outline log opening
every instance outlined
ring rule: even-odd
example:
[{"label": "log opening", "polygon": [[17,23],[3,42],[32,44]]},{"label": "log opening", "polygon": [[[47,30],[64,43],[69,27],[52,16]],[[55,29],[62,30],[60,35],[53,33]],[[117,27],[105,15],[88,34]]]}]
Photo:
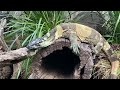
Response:
[{"label": "log opening", "polygon": [[52,53],[46,57],[41,60],[43,61],[41,66],[45,69],[52,72],[55,72],[61,75],[62,73],[62,76],[69,77],[73,75],[75,67],[80,63],[79,57],[74,54],[69,48],[65,47],[61,50],[57,50]]}]

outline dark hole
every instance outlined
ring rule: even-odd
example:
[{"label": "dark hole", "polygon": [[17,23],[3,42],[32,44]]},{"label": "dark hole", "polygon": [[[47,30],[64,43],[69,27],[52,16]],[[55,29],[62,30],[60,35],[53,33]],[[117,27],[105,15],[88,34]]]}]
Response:
[{"label": "dark hole", "polygon": [[52,72],[56,72],[62,74],[64,76],[74,75],[73,74],[75,66],[78,66],[80,62],[79,57],[72,52],[69,48],[65,47],[64,46],[63,50],[57,50],[55,51],[51,54],[44,58],[43,57],[42,67],[43,67],[48,70]]}]

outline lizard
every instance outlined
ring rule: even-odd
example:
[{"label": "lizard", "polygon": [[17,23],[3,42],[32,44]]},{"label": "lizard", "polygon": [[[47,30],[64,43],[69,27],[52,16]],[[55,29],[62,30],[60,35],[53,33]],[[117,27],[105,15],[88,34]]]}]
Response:
[{"label": "lizard", "polygon": [[110,45],[104,37],[96,30],[95,29],[85,25],[77,23],[72,23],[68,22],[70,23],[62,23],[57,25],[49,32],[42,37],[41,38],[37,38],[27,45],[26,48],[28,48],[28,50],[34,50],[41,49],[50,45],[54,43],[55,41],[56,40],[60,38],[65,38],[69,39],[71,43],[71,47],[76,54],[79,55],[80,46],[80,42],[83,42],[88,43],[92,45],[94,45],[94,47],[93,51],[95,54],[96,55],[100,53],[102,50],[107,57],[110,62],[111,66],[110,80],[111,79],[116,79],[117,77],[117,71],[119,67],[119,59],[116,54],[115,55]]}]

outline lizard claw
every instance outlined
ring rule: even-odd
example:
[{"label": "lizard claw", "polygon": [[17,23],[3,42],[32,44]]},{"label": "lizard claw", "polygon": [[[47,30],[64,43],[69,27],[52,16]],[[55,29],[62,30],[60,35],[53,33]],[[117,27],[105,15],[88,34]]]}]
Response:
[{"label": "lizard claw", "polygon": [[71,43],[71,46],[70,47],[73,51],[74,52],[77,54],[79,54],[80,49],[80,45],[77,43]]}]

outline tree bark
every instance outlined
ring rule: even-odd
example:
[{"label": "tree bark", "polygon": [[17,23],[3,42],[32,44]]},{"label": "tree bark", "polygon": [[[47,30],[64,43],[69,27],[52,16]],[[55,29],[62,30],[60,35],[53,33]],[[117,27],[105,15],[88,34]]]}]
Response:
[{"label": "tree bark", "polygon": [[0,53],[0,64],[5,63],[14,63],[18,62],[24,58],[30,55],[31,54],[27,52],[28,50],[28,49],[24,47],[25,48],[16,49],[18,50],[13,50],[6,52],[4,52]]}]

